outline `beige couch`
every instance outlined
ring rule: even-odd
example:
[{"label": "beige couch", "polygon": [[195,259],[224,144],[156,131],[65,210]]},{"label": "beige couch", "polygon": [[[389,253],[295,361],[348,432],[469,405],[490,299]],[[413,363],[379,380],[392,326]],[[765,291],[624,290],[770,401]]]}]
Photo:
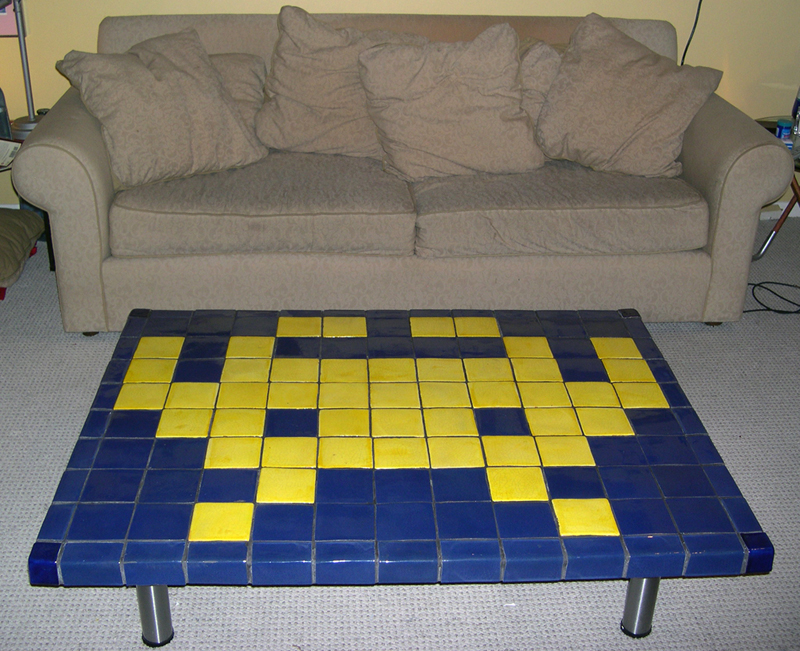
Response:
[{"label": "beige couch", "polygon": [[[63,324],[66,331],[120,330],[131,309],[401,309],[420,308],[603,309],[636,308],[647,321],[734,321],[741,316],[755,231],[761,207],[779,197],[789,183],[792,163],[784,146],[737,109],[714,94],[701,108],[685,133],[681,155],[682,173],[677,178],[653,178],[595,171],[567,161],[552,161],[530,173],[439,177],[409,183],[387,172],[372,158],[276,151],[243,168],[120,190],[112,176],[99,122],[85,108],[77,91],[70,88],[31,135],[14,163],[13,180],[21,196],[50,213]],[[275,15],[109,17],[99,27],[98,53],[122,53],[141,40],[194,27],[208,53],[238,52],[259,55],[269,64],[278,36]],[[469,41],[492,24],[509,22],[521,38],[534,37],[556,45],[567,43],[580,18],[380,15],[319,16],[331,25],[414,33],[439,41]],[[615,20],[617,27],[662,55],[676,59],[676,33],[671,25],[662,21]]]}]

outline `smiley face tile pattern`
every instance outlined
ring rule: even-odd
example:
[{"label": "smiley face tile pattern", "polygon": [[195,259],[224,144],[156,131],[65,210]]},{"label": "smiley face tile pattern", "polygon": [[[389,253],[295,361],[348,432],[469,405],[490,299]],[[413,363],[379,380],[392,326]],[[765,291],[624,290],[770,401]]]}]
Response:
[{"label": "smiley face tile pattern", "polygon": [[138,311],[131,313],[29,559],[30,582],[37,585],[243,584],[272,585],[547,581],[572,579],[727,575],[770,571],[774,551],[638,315],[629,309],[618,312],[420,311],[314,312]]}]

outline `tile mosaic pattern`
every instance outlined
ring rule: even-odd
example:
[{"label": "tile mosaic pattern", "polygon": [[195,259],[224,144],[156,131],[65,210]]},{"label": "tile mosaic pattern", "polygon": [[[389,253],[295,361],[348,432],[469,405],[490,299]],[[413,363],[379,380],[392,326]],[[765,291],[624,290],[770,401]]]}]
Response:
[{"label": "tile mosaic pattern", "polygon": [[29,558],[30,583],[37,585],[91,586],[217,584],[279,585],[529,581],[723,575],[769,572],[774,549],[741,494],[697,416],[636,312],[413,311],[409,312],[179,312],[138,310],[131,313]]}]

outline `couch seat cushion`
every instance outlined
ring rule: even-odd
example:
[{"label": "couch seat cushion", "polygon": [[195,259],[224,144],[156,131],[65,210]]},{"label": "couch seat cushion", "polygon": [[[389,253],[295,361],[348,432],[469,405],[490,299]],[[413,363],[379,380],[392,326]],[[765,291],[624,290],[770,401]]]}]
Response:
[{"label": "couch seat cushion", "polygon": [[118,193],[110,212],[110,242],[113,256],[143,256],[272,252],[346,253],[409,255],[413,253],[415,230],[414,206],[406,183],[382,171],[380,162],[370,159],[328,155],[293,153],[274,153],[261,161],[243,168],[149,185]]},{"label": "couch seat cushion", "polygon": [[566,161],[551,161],[538,170],[522,174],[465,176],[426,180],[412,185],[412,192],[418,210],[416,254],[422,256],[493,256],[520,254],[643,254],[691,250],[703,247],[707,243],[708,223],[707,204],[700,194],[681,179],[647,178],[594,171]]}]

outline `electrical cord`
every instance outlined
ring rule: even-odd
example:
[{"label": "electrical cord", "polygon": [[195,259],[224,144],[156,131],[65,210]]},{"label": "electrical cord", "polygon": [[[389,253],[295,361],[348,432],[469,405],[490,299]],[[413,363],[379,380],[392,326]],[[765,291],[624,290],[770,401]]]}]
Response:
[{"label": "electrical cord", "polygon": [[[761,307],[743,311],[744,313],[761,312],[770,312],[780,314],[800,314],[800,296],[795,300],[788,298],[771,287],[773,286],[778,287],[791,288],[800,292],[800,286],[792,284],[784,283],[773,281],[766,281],[758,283],[748,283],[754,299]],[[796,309],[784,309],[769,306],[760,298],[756,294],[757,290],[765,292],[769,295],[782,301],[786,304],[793,306]]]},{"label": "electrical cord", "polygon": [[701,8],[702,4],[702,0],[698,0],[696,14],[693,26],[687,42],[681,59],[681,65],[684,65],[685,58],[694,35],[698,22]]}]

